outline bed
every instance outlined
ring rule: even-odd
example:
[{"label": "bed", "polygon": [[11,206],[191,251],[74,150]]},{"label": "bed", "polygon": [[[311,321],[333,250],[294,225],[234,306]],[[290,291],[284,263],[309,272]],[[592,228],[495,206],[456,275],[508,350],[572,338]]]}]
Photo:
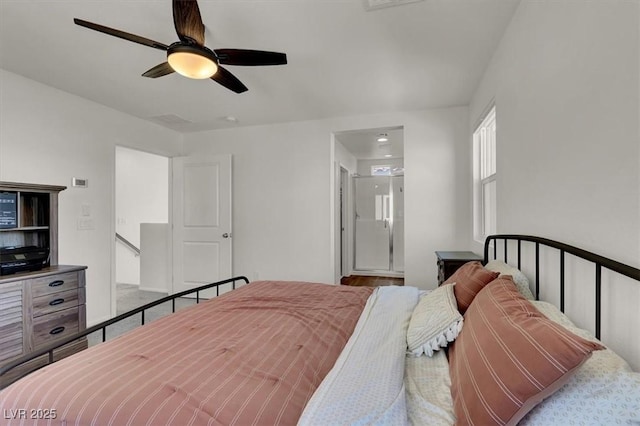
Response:
[{"label": "bed", "polygon": [[[601,329],[602,270],[640,281],[640,270],[583,250],[543,238],[518,235],[497,235],[486,239],[484,262],[467,263],[439,288],[427,292],[411,286],[367,288],[300,282],[264,281],[250,283],[150,323],[114,339],[37,370],[0,391],[0,409],[3,424],[90,424],[109,425],[291,424],[314,425],[343,424],[414,424],[418,425],[487,424],[636,424],[640,422],[640,374],[599,340]],[[563,312],[565,305],[565,260],[575,257],[594,264],[593,332],[576,327]],[[559,256],[560,306],[536,300],[543,290],[548,250]],[[233,279],[209,285],[219,289],[220,285],[247,279]],[[102,323],[87,330],[83,335],[103,329]],[[41,356],[53,350],[52,346],[32,355]],[[148,306],[133,312],[143,315]]]}]

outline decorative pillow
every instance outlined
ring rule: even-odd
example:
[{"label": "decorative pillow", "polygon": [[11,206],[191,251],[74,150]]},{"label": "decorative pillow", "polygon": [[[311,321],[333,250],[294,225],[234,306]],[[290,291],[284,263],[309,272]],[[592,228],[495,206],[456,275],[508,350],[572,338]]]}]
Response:
[{"label": "decorative pillow", "polygon": [[463,314],[469,306],[478,292],[486,285],[497,277],[500,273],[487,270],[482,267],[481,263],[477,261],[473,261],[465,264],[461,267],[450,277],[443,284],[455,283],[454,293],[457,301],[458,311]]},{"label": "decorative pillow", "polygon": [[601,344],[583,339],[545,317],[527,300],[519,293],[509,276],[497,279],[481,290],[465,314],[465,326],[456,340],[449,348],[449,363],[455,414],[459,424],[503,424],[514,425],[530,410],[565,384],[582,363],[590,356],[592,351],[604,348]]},{"label": "decorative pillow", "polygon": [[413,311],[407,332],[407,339],[408,349],[413,355],[418,356],[425,354],[430,357],[441,347],[445,347],[457,337],[463,325],[463,318],[457,309],[457,305],[455,297],[453,284],[445,284],[423,296]]},{"label": "decorative pillow", "polygon": [[508,275],[512,276],[514,283],[522,295],[529,300],[536,300],[532,293],[529,286],[529,281],[525,275],[518,269],[508,264],[501,260],[492,260],[485,265],[485,268],[492,271],[500,273],[500,276],[504,275]]}]

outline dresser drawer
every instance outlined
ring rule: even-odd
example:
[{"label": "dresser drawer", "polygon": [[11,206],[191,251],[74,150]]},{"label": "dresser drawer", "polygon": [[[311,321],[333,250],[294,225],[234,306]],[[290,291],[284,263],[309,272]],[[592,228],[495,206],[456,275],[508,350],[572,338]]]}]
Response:
[{"label": "dresser drawer", "polygon": [[40,316],[33,319],[32,342],[34,349],[53,342],[58,339],[72,335],[79,332],[79,307],[76,307]]},{"label": "dresser drawer", "polygon": [[70,272],[67,273],[52,275],[36,278],[30,280],[32,296],[34,299],[48,294],[74,289],[79,287],[78,272]]},{"label": "dresser drawer", "polygon": [[84,288],[75,288],[75,289],[54,293],[39,297],[33,298],[33,316],[34,318],[54,312],[78,306],[80,304],[84,303]]}]

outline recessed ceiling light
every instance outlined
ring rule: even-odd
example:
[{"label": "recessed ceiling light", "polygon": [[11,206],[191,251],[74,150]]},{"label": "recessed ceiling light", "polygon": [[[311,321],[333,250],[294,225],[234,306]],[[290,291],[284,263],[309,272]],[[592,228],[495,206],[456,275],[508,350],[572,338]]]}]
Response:
[{"label": "recessed ceiling light", "polygon": [[238,118],[234,116],[225,116],[223,119],[228,122],[236,123],[238,122]]},{"label": "recessed ceiling light", "polygon": [[385,154],[384,156],[387,158],[392,157],[392,154]]},{"label": "recessed ceiling light", "polygon": [[385,133],[381,133],[383,134],[379,134],[377,138],[377,142],[387,142],[388,140],[387,134]]}]

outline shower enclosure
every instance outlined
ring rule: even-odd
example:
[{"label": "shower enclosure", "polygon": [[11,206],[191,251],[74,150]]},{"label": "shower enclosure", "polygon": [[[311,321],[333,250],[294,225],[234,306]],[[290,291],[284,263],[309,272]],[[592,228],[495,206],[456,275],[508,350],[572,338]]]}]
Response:
[{"label": "shower enclosure", "polygon": [[354,271],[400,275],[404,272],[404,176],[358,176],[354,178],[355,217],[354,236]]}]

